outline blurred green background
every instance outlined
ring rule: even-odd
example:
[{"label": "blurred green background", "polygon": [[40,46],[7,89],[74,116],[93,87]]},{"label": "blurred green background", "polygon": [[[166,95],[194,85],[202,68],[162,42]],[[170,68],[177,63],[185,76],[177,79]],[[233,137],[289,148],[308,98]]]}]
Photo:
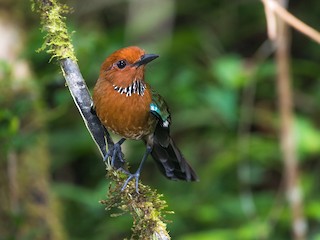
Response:
[{"label": "blurred green background", "polygon": [[[198,173],[200,182],[190,183],[169,181],[162,176],[151,158],[145,165],[141,178],[143,183],[157,189],[168,203],[168,209],[176,213],[166,217],[173,222],[167,225],[172,239],[186,240],[237,239],[291,239],[291,211],[285,195],[283,179],[284,173],[279,143],[279,118],[275,75],[276,71],[273,48],[267,39],[265,15],[262,2],[254,0],[231,1],[211,0],[192,1],[188,0],[138,0],[126,1],[104,0],[76,0],[65,2],[74,9],[67,17],[67,24],[70,31],[81,71],[90,89],[94,86],[101,64],[108,55],[119,48],[136,44],[148,52],[159,54],[160,58],[148,66],[146,79],[166,100],[171,109],[173,123],[171,129],[173,137],[190,163]],[[94,239],[122,239],[130,236],[131,218],[127,215],[113,218],[98,201],[104,199],[108,189],[105,168],[97,149],[90,137],[66,87],[58,64],[54,61],[48,64],[50,56],[43,52],[37,53],[43,42],[44,33],[40,32],[39,15],[31,11],[30,1],[0,0],[0,149],[0,239],[71,239],[75,240]],[[316,43],[296,31],[292,31],[291,70],[295,112],[294,120],[304,212],[308,225],[308,239],[320,239],[320,161],[320,134],[319,129],[320,73],[319,62],[320,48]],[[309,0],[307,5],[304,1],[290,1],[288,11],[317,29],[320,21],[320,1]],[[136,169],[144,151],[143,142],[126,141],[124,151],[132,169]]]}]

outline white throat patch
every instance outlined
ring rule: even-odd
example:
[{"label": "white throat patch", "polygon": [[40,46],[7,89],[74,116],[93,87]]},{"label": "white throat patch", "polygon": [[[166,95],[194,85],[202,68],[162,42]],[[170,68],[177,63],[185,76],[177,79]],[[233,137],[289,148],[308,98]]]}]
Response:
[{"label": "white throat patch", "polygon": [[114,90],[121,94],[125,94],[127,96],[125,97],[132,96],[132,94],[137,94],[141,96],[143,96],[146,89],[146,84],[144,84],[141,80],[137,80],[133,82],[131,82],[133,83],[126,87],[121,87],[114,84],[113,83]]}]

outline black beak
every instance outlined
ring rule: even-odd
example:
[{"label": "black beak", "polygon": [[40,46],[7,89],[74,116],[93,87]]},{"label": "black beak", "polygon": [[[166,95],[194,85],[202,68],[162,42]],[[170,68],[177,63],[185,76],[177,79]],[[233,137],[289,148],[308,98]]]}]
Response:
[{"label": "black beak", "polygon": [[137,67],[137,68],[141,66],[142,65],[144,65],[159,57],[159,55],[153,54],[144,54],[139,61],[135,62],[133,65]]}]

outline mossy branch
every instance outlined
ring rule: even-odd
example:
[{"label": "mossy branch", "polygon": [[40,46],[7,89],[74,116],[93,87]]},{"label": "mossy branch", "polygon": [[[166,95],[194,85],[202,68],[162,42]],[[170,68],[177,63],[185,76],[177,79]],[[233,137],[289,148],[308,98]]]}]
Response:
[{"label": "mossy branch", "polygon": [[61,4],[55,0],[35,0],[32,4],[32,9],[40,13],[41,25],[41,30],[46,33],[45,37],[45,41],[38,51],[46,50],[51,56],[51,60],[54,58],[60,59],[69,58],[73,60],[73,61],[77,61],[76,57],[75,57],[73,45],[71,44],[70,37],[65,22],[65,17],[62,15],[69,12],[68,6]]},{"label": "mossy branch", "polygon": [[[106,153],[106,145],[105,136],[109,149],[114,144],[109,134],[104,128],[96,115],[91,113],[92,99],[84,80],[76,63],[76,59],[73,46],[70,39],[65,22],[64,14],[68,13],[68,7],[55,0],[33,0],[32,5],[33,9],[39,12],[41,20],[41,30],[46,32],[44,45],[39,50],[46,50],[51,56],[51,60],[54,58],[59,61],[65,79],[70,92],[87,128],[103,157]],[[140,194],[136,193],[135,184],[131,180],[124,191],[120,191],[127,177],[125,174],[112,168],[107,160],[106,163],[107,176],[111,181],[107,199],[100,202],[105,205],[107,210],[111,208],[118,208],[124,212],[129,212],[132,216],[134,220],[131,239],[159,239],[164,240],[171,239],[166,229],[165,218],[165,214],[170,213],[164,210],[167,206],[161,195],[149,187],[139,183],[139,190]]]},{"label": "mossy branch", "polygon": [[162,240],[171,239],[166,229],[165,218],[165,214],[171,214],[174,212],[164,211],[167,206],[166,201],[162,199],[163,195],[159,194],[154,190],[149,187],[139,183],[139,194],[135,190],[135,184],[132,180],[128,185],[123,192],[119,191],[127,177],[126,175],[119,175],[117,171],[113,171],[108,164],[108,178],[113,180],[109,188],[108,199],[99,202],[106,205],[106,211],[116,207],[121,210],[120,214],[112,215],[115,216],[121,215],[124,213],[129,212],[132,216],[134,221],[133,223],[131,239],[160,239]]}]

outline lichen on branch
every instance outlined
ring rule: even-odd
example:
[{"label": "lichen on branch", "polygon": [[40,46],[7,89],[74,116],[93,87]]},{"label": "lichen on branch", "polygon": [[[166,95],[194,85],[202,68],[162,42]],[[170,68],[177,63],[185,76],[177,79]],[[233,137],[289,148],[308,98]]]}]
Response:
[{"label": "lichen on branch", "polygon": [[70,12],[69,6],[62,4],[55,0],[32,0],[32,10],[39,12],[41,19],[41,31],[46,32],[45,41],[38,51],[42,51],[46,50],[47,53],[51,55],[50,61],[54,58],[59,60],[63,59],[68,58],[72,59],[73,61],[77,61],[76,57],[75,57],[73,45],[71,43],[70,39],[71,39],[70,35],[67,30],[67,27],[65,23],[65,18],[63,15]]},{"label": "lichen on branch", "polygon": [[133,217],[133,223],[131,239],[156,239],[169,240],[170,238],[166,228],[166,222],[168,222],[165,218],[166,214],[171,214],[174,212],[166,210],[167,204],[162,194],[158,194],[156,190],[153,190],[148,186],[139,183],[139,193],[136,192],[135,183],[134,181],[130,181],[127,186],[123,191],[119,191],[127,177],[126,175],[118,171],[114,171],[111,167],[107,165],[107,175],[111,182],[109,188],[107,200],[101,200],[100,203],[105,205],[107,210],[114,208],[118,208],[121,212],[118,214],[114,214],[111,216],[117,216],[127,212]]}]

